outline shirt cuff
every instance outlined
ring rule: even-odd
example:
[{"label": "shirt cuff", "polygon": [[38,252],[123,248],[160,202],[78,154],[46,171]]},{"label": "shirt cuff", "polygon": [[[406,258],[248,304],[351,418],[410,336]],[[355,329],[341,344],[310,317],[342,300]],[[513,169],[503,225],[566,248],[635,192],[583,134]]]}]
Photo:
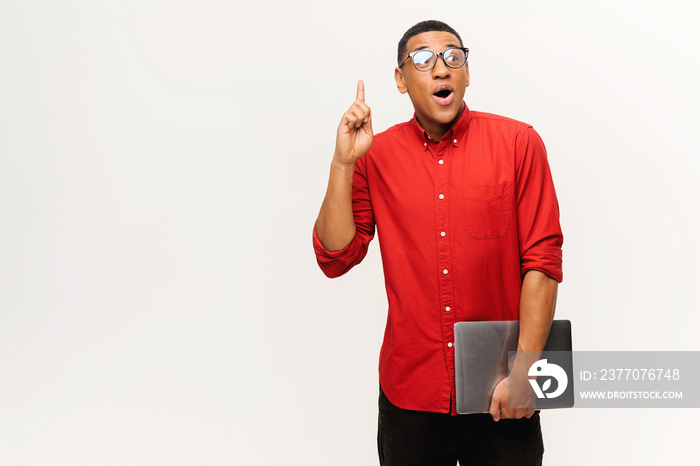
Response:
[{"label": "shirt cuff", "polygon": [[521,263],[521,276],[524,276],[527,271],[532,270],[538,270],[546,274],[558,282],[561,283],[563,279],[562,260],[562,252],[560,248],[556,247],[550,247],[548,251],[543,251],[540,249],[539,253],[536,257],[522,258]]},{"label": "shirt cuff", "polygon": [[328,251],[322,244],[318,238],[316,227],[314,223],[313,234],[313,244],[314,250],[318,264],[326,276],[333,278],[342,275],[355,265],[358,258],[364,256],[365,247],[358,233],[356,232],[351,242],[341,250],[335,251]]}]

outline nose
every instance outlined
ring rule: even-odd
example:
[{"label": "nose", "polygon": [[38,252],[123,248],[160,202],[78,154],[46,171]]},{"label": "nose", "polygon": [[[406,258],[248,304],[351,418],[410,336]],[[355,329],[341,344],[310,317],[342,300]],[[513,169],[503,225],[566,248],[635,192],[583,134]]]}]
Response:
[{"label": "nose", "polygon": [[450,73],[450,69],[445,63],[443,55],[440,55],[436,58],[436,62],[432,70],[433,78],[445,78],[449,77]]}]

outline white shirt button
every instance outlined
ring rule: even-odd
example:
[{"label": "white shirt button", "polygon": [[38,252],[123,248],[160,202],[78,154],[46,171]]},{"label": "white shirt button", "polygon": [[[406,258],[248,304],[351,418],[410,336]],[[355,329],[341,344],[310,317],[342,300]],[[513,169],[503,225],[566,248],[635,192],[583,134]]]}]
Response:
[{"label": "white shirt button", "polygon": [[452,348],[453,344],[452,342],[449,342],[447,346],[450,348]]},{"label": "white shirt button", "polygon": [[443,231],[439,234],[443,237],[447,236],[446,235],[446,232]]},{"label": "white shirt button", "polygon": [[446,312],[449,312],[451,309],[448,305],[445,309]]},{"label": "white shirt button", "polygon": [[427,143],[424,143],[424,147],[427,147]]},{"label": "white shirt button", "polygon": [[438,162],[438,163],[442,165],[444,162],[441,158]]},{"label": "white shirt button", "polygon": [[442,199],[440,200],[444,199],[444,195],[442,194],[441,193],[438,197],[440,198],[438,199]]},{"label": "white shirt button", "polygon": [[444,275],[448,274],[448,270],[446,269],[444,269],[443,272],[443,274],[446,274]]},{"label": "white shirt button", "polygon": [[455,144],[457,144],[457,139],[454,139],[453,142]]}]

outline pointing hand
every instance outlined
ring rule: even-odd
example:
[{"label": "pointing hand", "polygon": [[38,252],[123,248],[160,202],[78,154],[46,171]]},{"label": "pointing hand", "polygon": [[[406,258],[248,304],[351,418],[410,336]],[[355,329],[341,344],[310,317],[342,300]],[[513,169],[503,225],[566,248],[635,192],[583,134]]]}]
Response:
[{"label": "pointing hand", "polygon": [[337,130],[336,146],[334,158],[339,163],[351,165],[368,152],[371,146],[373,138],[373,132],[371,122],[371,109],[365,102],[365,95],[364,84],[362,80],[358,80],[357,93],[355,101],[343,116]]}]

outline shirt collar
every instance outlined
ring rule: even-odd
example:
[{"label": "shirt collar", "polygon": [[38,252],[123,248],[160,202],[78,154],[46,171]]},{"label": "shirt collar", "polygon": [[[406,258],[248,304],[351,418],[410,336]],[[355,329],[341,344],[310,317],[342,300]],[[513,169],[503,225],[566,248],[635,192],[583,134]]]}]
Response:
[{"label": "shirt collar", "polygon": [[[471,120],[471,113],[465,101],[464,104],[464,111],[458,120],[453,125],[443,137],[442,140],[451,140],[451,142],[454,146],[458,146],[462,138],[465,134]],[[411,120],[411,124],[419,137],[425,148],[427,151],[427,143],[432,142],[436,142],[420,125],[417,121],[415,111],[413,117]]]}]

